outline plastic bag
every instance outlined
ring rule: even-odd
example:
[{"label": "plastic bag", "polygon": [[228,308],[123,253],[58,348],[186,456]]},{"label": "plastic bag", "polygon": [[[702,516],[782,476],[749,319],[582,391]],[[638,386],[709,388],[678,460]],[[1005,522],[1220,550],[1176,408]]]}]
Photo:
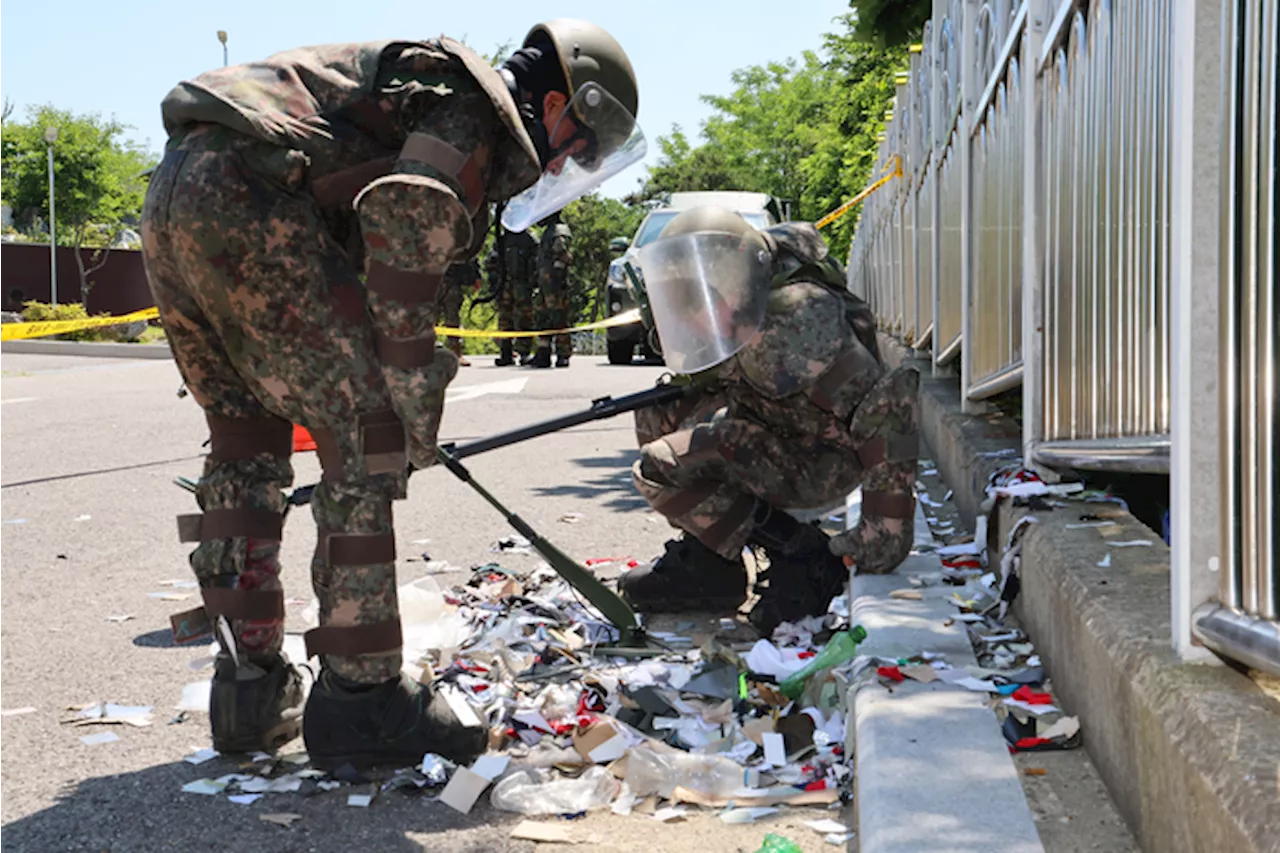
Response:
[{"label": "plastic bag", "polygon": [[491,803],[495,808],[527,815],[574,814],[610,804],[620,791],[620,783],[605,767],[593,766],[576,778],[559,778],[548,770],[536,769],[519,771],[501,780],[492,790]]},{"label": "plastic bag", "polygon": [[670,798],[677,786],[715,797],[728,798],[743,787],[754,787],[754,772],[721,755],[694,754],[675,750],[659,751],[646,744],[633,748],[629,754],[625,779],[627,785],[639,798],[655,794]]}]

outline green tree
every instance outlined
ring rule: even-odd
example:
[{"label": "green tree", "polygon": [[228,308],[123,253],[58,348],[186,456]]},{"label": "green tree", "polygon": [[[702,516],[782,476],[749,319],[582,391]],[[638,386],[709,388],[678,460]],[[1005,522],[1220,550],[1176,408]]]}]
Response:
[{"label": "green tree", "polygon": [[850,0],[849,6],[855,10],[853,34],[859,41],[878,47],[901,47],[920,40],[924,25],[932,14],[932,0]]},{"label": "green tree", "polygon": [[[53,146],[55,178],[56,236],[59,245],[75,247],[83,294],[88,292],[90,276],[105,263],[106,254],[127,228],[138,226],[146,185],[140,173],[156,163],[154,156],[124,136],[128,126],[95,114],[77,115],[49,106],[29,107],[26,122],[5,121],[0,157],[0,184],[5,202],[13,208],[14,221],[29,233],[36,231],[47,239],[49,214],[46,128],[55,127],[59,133]],[[81,247],[99,248],[88,267],[80,251]]]},{"label": "green tree", "polygon": [[[895,73],[907,67],[907,52],[900,48],[882,49],[858,40],[854,15],[839,17],[837,31],[824,35],[821,53],[807,52],[798,60],[740,69],[731,77],[736,88],[727,96],[703,96],[714,112],[701,126],[701,144],[692,145],[679,127],[658,140],[660,159],[630,201],[664,200],[670,192],[684,190],[736,189],[769,193],[794,202],[794,217],[814,221],[863,189],[869,180],[886,111],[893,101]],[[823,230],[834,254],[845,257],[856,218],[856,210]]]}]

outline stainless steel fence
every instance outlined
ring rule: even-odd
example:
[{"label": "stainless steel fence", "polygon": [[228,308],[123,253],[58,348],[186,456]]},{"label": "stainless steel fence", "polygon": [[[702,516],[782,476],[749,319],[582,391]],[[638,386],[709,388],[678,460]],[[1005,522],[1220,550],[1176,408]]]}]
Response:
[{"label": "stainless steel fence", "polygon": [[[869,297],[883,327],[918,347],[930,345],[935,366],[945,368],[962,357],[965,399],[977,401],[1023,384],[1024,231],[1032,228],[1037,245],[1043,316],[1036,360],[1039,433],[1030,449],[1041,463],[1066,467],[1168,472],[1169,360],[1170,3],[1159,0],[953,0],[937,4],[922,51],[912,59],[911,87],[901,87],[878,157],[882,166],[897,154],[906,158],[905,178],[867,201],[850,253],[850,286]],[[1028,157],[1033,159],[1039,187],[1031,210],[1024,187]],[[1032,56],[1027,26],[1032,7],[1045,29]]]},{"label": "stainless steel fence", "polygon": [[1192,628],[1200,642],[1259,668],[1280,672],[1280,583],[1274,560],[1280,549],[1280,486],[1275,473],[1280,441],[1280,414],[1277,410],[1277,332],[1280,297],[1276,284],[1277,168],[1280,164],[1277,150],[1280,53],[1276,0],[1230,0],[1223,144],[1221,270],[1219,285],[1222,353],[1220,447],[1222,491],[1220,509],[1223,568],[1219,575],[1219,603],[1198,610]]}]

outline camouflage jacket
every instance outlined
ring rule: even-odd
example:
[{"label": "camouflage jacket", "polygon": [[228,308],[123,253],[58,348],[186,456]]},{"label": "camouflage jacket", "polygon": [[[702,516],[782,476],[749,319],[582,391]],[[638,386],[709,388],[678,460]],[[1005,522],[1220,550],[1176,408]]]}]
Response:
[{"label": "camouflage jacket", "polygon": [[[420,42],[386,41],[305,47],[276,54],[262,61],[214,70],[176,86],[161,103],[165,129],[174,139],[200,124],[215,123],[299,155],[305,162],[307,183],[339,240],[352,249],[351,236],[363,234],[364,249],[380,254],[395,268],[413,271],[430,267],[440,272],[454,256],[473,257],[485,230],[488,202],[507,199],[534,183],[540,171],[536,152],[503,80],[480,56],[454,40],[443,38]],[[401,227],[383,221],[392,202]]]},{"label": "camouflage jacket", "polygon": [[806,223],[786,223],[764,231],[774,255],[774,281],[764,322],[754,340],[734,357],[712,369],[706,380],[728,392],[733,412],[759,422],[779,434],[797,439],[812,438],[840,445],[849,443],[848,425],[855,409],[885,372],[876,344],[874,318],[865,302],[847,291],[839,264],[829,257],[826,244],[813,226]]},{"label": "camouflage jacket", "polygon": [[[504,232],[500,240],[505,250],[502,264],[499,264],[499,256],[496,248],[490,252],[485,261],[486,273],[491,291],[496,293],[510,285],[513,292],[531,292],[535,283],[538,248],[538,243],[529,232]],[[506,281],[501,280],[505,271]]]},{"label": "camouflage jacket", "polygon": [[569,268],[572,260],[570,245],[572,235],[569,226],[558,222],[548,226],[544,231],[540,242],[537,263],[539,286],[545,291],[562,291],[566,288]]}]

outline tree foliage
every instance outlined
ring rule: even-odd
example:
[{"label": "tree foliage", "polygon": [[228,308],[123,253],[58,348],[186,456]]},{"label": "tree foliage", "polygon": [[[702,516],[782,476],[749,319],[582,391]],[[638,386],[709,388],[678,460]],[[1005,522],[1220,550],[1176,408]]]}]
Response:
[{"label": "tree foliage", "polygon": [[137,226],[147,185],[140,173],[156,163],[154,156],[124,136],[128,126],[97,115],[77,115],[49,106],[30,107],[26,122],[5,121],[0,146],[0,189],[5,203],[12,207],[15,224],[28,233],[48,239],[49,205],[47,128],[54,127],[59,133],[53,145],[55,200],[55,234],[58,245],[76,247],[83,288],[88,289],[88,277],[97,267],[85,269],[80,247],[110,247],[126,228]]},{"label": "tree foliage", "polygon": [[[866,44],[856,37],[854,15],[840,17],[838,31],[824,35],[821,53],[806,52],[801,59],[741,69],[733,73],[734,90],[727,96],[703,96],[715,112],[702,125],[700,144],[693,145],[678,126],[658,141],[660,159],[629,202],[640,203],[665,200],[674,191],[730,189],[765,192],[793,202],[793,218],[814,221],[864,188],[869,181],[885,113],[893,99],[895,73],[907,67],[907,52],[901,48],[883,49]],[[851,213],[823,231],[835,254],[844,258],[857,216]]]},{"label": "tree foliage", "polygon": [[569,276],[577,317],[598,321],[604,314],[605,288],[609,263],[614,258],[609,249],[609,242],[616,237],[632,237],[644,214],[643,209],[592,193],[570,204],[562,211],[562,220],[572,231],[571,251],[573,256]]},{"label": "tree foliage", "polygon": [[900,47],[918,41],[921,37],[925,23],[929,20],[932,12],[932,0],[850,0],[850,7],[855,10],[853,35],[860,41],[878,47]]}]

